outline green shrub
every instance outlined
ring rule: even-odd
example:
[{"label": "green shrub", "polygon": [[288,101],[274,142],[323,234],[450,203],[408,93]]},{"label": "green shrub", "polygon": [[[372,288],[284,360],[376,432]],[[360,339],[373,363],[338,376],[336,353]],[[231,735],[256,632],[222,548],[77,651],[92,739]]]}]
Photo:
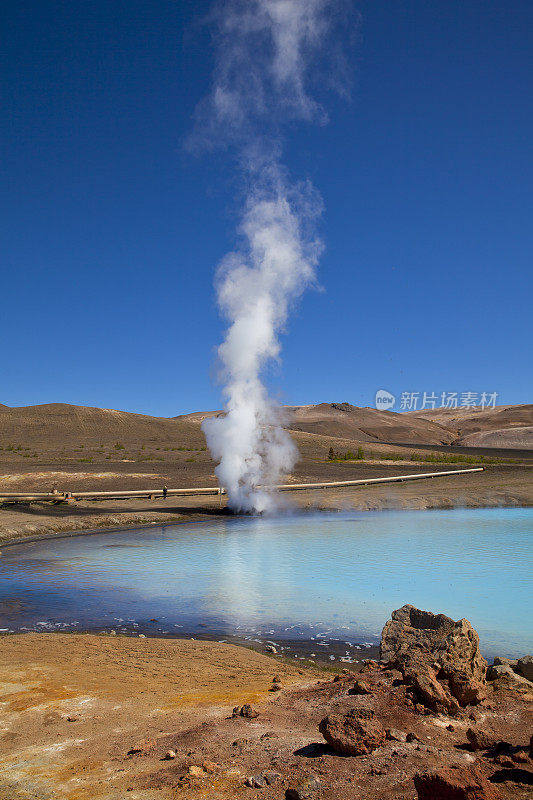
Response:
[{"label": "green shrub", "polygon": [[365,460],[365,453],[362,447],[358,447],[357,453],[354,453],[350,450],[344,453],[337,452],[330,446],[327,459],[331,461],[340,461]]}]

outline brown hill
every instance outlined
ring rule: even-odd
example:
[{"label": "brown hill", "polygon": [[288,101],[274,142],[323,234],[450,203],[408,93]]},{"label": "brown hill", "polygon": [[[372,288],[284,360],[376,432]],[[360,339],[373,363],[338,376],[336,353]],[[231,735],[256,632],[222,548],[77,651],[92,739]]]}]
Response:
[{"label": "brown hill", "polygon": [[[395,443],[418,445],[452,445],[472,447],[526,449],[533,449],[533,405],[501,406],[494,409],[440,409],[401,413],[358,407],[345,403],[323,403],[315,405],[284,407],[287,414],[287,426],[290,430],[310,433],[322,436],[348,439],[356,442]],[[221,411],[195,413],[176,417],[177,421],[193,423],[198,426],[205,418],[221,414]]]},{"label": "brown hill", "polygon": [[[358,442],[396,442],[437,444],[450,443],[452,436],[446,428],[432,421],[408,419],[406,415],[380,411],[370,408],[361,408],[345,403],[322,403],[322,404],[302,406],[285,406],[286,428],[296,432],[304,432],[322,436],[340,438]],[[204,419],[220,415],[222,411],[218,410],[210,412],[197,412],[176,417],[174,419],[199,425]]]},{"label": "brown hill", "polygon": [[404,414],[378,410],[366,407],[362,408],[345,403],[323,403],[318,405],[287,407],[289,418],[288,427],[292,430],[346,438],[361,442],[377,442],[392,443],[397,442],[417,444],[449,444],[454,436],[446,427],[432,420],[409,418]]},{"label": "brown hill", "polygon": [[474,433],[461,437],[459,444],[470,447],[495,448],[528,449],[533,449],[533,426],[527,427],[499,429],[491,431],[485,431]]},{"label": "brown hill", "polygon": [[[346,403],[323,403],[316,405],[286,407],[287,427],[294,432],[297,440],[311,434],[321,440],[330,437],[358,443],[429,445],[448,445],[526,449],[533,448],[533,405],[505,406],[482,411],[477,409],[441,409],[403,413],[356,407]],[[0,443],[2,447],[19,446],[50,449],[71,448],[81,445],[92,447],[100,445],[111,446],[120,441],[128,449],[162,445],[199,449],[206,445],[200,425],[204,419],[223,412],[198,412],[169,419],[115,410],[70,405],[58,403],[14,408],[0,405]]]},{"label": "brown hill", "polygon": [[413,419],[431,421],[445,427],[454,435],[452,444],[474,447],[520,448],[525,449],[533,448],[533,403],[513,406],[508,405],[487,409],[440,409],[412,412],[402,415]]},{"label": "brown hill", "polygon": [[69,447],[81,444],[91,446],[119,442],[127,446],[150,445],[176,443],[180,445],[202,446],[206,443],[198,426],[176,420],[114,410],[54,403],[50,404],[2,409],[0,416],[0,439],[3,447],[20,445],[38,447]]}]

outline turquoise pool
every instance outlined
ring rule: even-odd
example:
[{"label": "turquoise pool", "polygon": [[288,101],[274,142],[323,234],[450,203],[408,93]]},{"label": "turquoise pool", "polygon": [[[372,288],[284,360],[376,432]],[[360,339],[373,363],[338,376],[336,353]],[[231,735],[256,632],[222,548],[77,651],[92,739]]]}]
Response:
[{"label": "turquoise pool", "polygon": [[152,632],[161,635],[198,635],[273,642],[279,648],[288,640],[307,640],[320,654],[335,644],[336,657],[361,658],[366,647],[379,641],[381,628],[392,610],[408,602],[425,609],[469,619],[480,634],[483,653],[514,656],[533,651],[533,625],[531,621],[533,509],[417,511],[329,513],[262,518],[226,518],[200,524],[169,525],[36,542],[4,548],[0,561],[0,627],[5,631],[62,629],[66,630],[109,629],[128,633]]}]

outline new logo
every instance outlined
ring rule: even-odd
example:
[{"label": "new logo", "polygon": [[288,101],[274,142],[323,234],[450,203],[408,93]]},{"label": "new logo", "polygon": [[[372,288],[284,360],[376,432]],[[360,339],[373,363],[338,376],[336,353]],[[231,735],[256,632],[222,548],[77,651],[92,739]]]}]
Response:
[{"label": "new logo", "polygon": [[381,389],[376,392],[375,399],[375,403],[376,409],[384,411],[390,409],[394,406],[396,399],[394,395],[385,390]]}]

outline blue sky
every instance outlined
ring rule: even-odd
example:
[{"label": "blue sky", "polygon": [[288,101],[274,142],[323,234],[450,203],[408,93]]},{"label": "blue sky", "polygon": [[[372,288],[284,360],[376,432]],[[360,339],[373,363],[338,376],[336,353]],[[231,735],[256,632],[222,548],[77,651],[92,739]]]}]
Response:
[{"label": "blue sky", "polygon": [[[0,53],[2,181],[1,188],[2,318],[0,402],[15,406],[51,402],[101,406],[166,416],[220,406],[220,390],[213,378],[214,350],[223,333],[212,284],[216,264],[233,245],[237,214],[231,160],[221,152],[196,158],[183,151],[195,106],[208,91],[213,63],[208,30],[200,22],[208,3],[167,0],[77,3],[7,0],[0,9],[4,43]],[[286,133],[285,162],[295,179],[309,178],[322,194],[325,210],[319,231],[327,246],[319,266],[320,291],[308,291],[297,306],[283,339],[283,363],[266,375],[271,391],[289,404],[339,401],[373,406],[375,391],[498,392],[500,403],[531,403],[533,384],[530,322],[533,283],[532,162],[533,4],[520,1],[378,0],[354,4],[362,16],[350,57],[353,86],[351,101],[330,97],[328,126],[295,125]]]}]

